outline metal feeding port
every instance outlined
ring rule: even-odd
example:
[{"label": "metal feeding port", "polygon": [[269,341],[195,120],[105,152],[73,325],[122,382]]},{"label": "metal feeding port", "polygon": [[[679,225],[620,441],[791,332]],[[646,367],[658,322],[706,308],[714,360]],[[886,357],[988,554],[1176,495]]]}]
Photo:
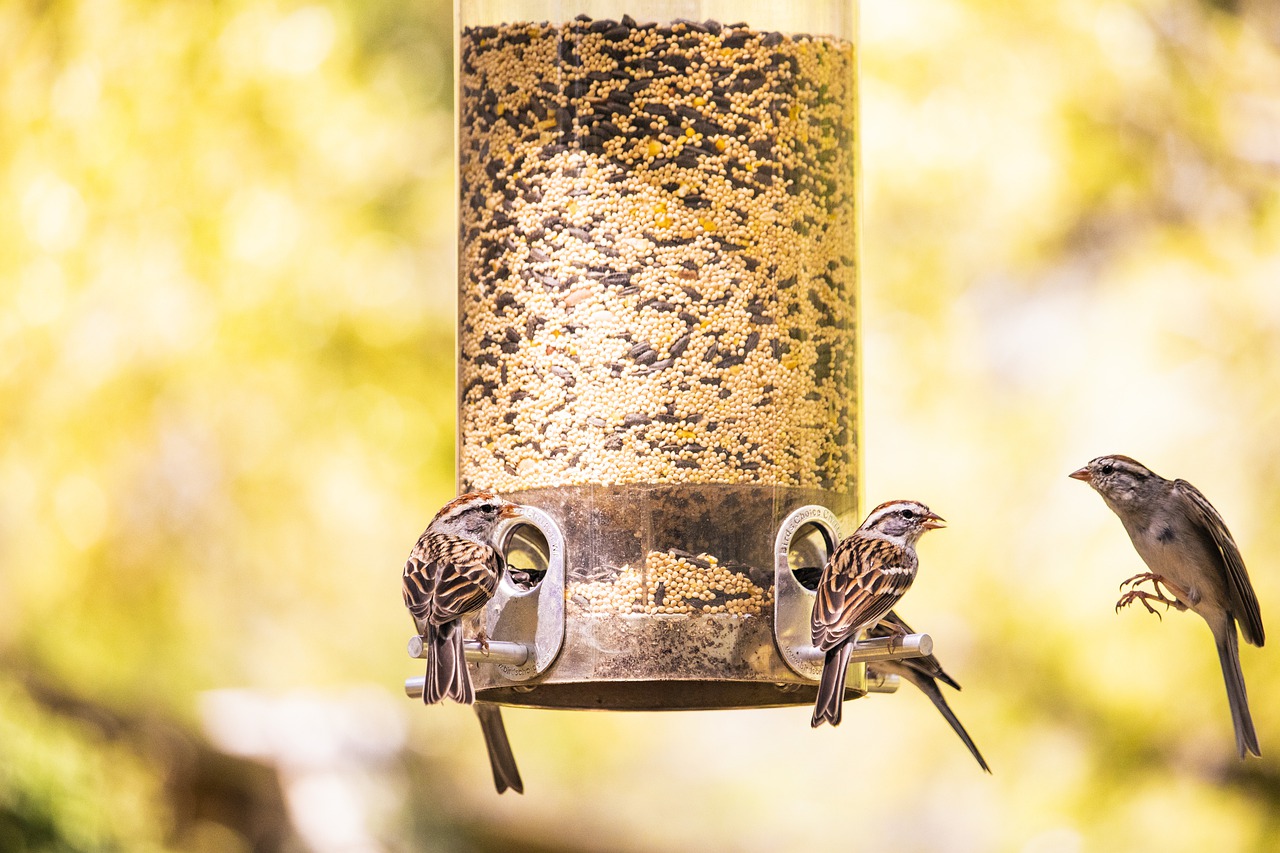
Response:
[{"label": "metal feeding port", "polygon": [[[796,674],[815,681],[820,679],[825,655],[811,642],[810,621],[821,571],[839,542],[838,521],[832,512],[822,506],[805,506],[791,513],[784,521],[777,535],[775,547],[775,598],[774,623],[777,646],[783,658]],[[854,645],[846,682],[846,693],[861,695],[871,692],[895,692],[899,683],[894,674],[868,674],[866,663],[922,657],[932,653],[932,638],[927,634],[916,633],[894,638],[859,639]]]},{"label": "metal feeding port", "polygon": [[[517,683],[532,679],[548,669],[560,651],[565,635],[564,602],[565,553],[564,540],[555,522],[545,513],[534,507],[525,506],[517,518],[505,520],[495,532],[495,541],[507,563],[507,569],[494,597],[482,613],[488,648],[474,640],[463,643],[467,662],[493,665],[505,680]],[[405,689],[409,697],[418,698],[422,696],[424,679],[420,676],[406,680]],[[424,642],[419,635],[409,640],[409,655],[414,658],[425,658]]]}]

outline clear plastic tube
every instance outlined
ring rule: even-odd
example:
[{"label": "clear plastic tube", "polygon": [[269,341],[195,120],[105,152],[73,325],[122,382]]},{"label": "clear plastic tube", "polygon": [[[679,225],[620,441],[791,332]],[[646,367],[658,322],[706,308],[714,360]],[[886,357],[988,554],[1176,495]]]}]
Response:
[{"label": "clear plastic tube", "polygon": [[565,653],[546,681],[788,680],[771,651],[774,536],[782,519],[798,506],[818,504],[845,518],[857,513],[859,485],[858,341],[859,197],[856,7],[845,2],[460,2],[458,6],[459,340],[459,485],[488,488],[548,512],[562,528],[567,552]]}]

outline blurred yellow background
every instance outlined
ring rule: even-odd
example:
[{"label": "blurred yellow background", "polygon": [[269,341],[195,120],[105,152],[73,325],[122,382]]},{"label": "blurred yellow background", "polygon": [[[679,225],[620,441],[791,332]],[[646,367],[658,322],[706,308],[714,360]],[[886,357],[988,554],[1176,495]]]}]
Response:
[{"label": "blurred yellow background", "polygon": [[1264,759],[1238,762],[1218,663],[1205,624],[1188,614],[1112,613],[1119,581],[1144,568],[1102,500],[1066,475],[1095,455],[1118,451],[1200,486],[1233,526],[1268,622],[1280,618],[1280,59],[1280,12],[1265,0],[1043,0],[873,0],[863,5],[865,492],[870,500],[918,497],[947,517],[951,528],[924,541],[920,579],[899,611],[935,638],[937,656],[967,689],[949,698],[995,771],[987,778],[924,697],[910,688],[850,704],[841,729],[810,731],[808,709],[635,715],[512,710],[505,715],[528,794],[495,796],[474,716],[461,706],[424,708],[402,696],[409,625],[398,594],[400,568],[414,539],[454,488],[451,4],[444,2],[15,2],[0,8],[0,850],[93,851],[666,850],[1263,851],[1280,837],[1280,680],[1271,649],[1241,651]]}]

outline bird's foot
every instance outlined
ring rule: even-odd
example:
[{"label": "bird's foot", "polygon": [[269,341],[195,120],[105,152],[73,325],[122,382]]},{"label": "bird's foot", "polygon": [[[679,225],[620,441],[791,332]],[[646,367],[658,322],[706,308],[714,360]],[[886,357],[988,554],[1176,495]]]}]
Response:
[{"label": "bird's foot", "polygon": [[478,632],[475,639],[479,643],[481,652],[483,655],[488,656],[490,649],[487,635],[483,627],[481,627]]},{"label": "bird's foot", "polygon": [[1128,586],[1142,583],[1148,581],[1158,584],[1163,581],[1163,577],[1152,572],[1145,572],[1133,576],[1123,581],[1118,587],[1122,590]]},{"label": "bird's foot", "polygon": [[[1189,593],[1171,582],[1163,576],[1153,572],[1146,572],[1132,577],[1121,583],[1120,587],[1122,591],[1126,586],[1134,587],[1123,595],[1117,605],[1117,609],[1140,599],[1147,609],[1152,612],[1148,599],[1154,600],[1165,605],[1166,609],[1170,608],[1181,611],[1187,610],[1187,605],[1183,603],[1183,599],[1191,600]],[[1139,591],[1136,586],[1149,580],[1152,586],[1152,592]]]},{"label": "bird's foot", "polygon": [[1149,593],[1141,590],[1131,590],[1122,595],[1114,607],[1117,613],[1122,609],[1138,601],[1145,607],[1148,612],[1157,615],[1162,621],[1162,614],[1151,605],[1151,600],[1166,604],[1167,608],[1169,600],[1158,594]]},{"label": "bird's foot", "polygon": [[893,622],[884,622],[880,624],[889,631],[887,652],[893,653],[908,635],[908,631],[901,625]]}]

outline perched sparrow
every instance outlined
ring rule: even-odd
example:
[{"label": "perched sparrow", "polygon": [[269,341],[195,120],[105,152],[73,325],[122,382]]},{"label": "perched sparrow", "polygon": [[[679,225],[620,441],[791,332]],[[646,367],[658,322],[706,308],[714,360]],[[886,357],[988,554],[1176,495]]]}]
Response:
[{"label": "perched sparrow", "polygon": [[431,705],[447,697],[464,704],[474,703],[474,690],[465,664],[461,619],[483,607],[492,597],[506,565],[503,556],[490,542],[498,520],[518,515],[518,507],[488,492],[475,492],[458,497],[440,510],[415,545],[403,569],[402,585],[404,601],[424,637],[428,657],[423,702]]},{"label": "perched sparrow", "polygon": [[[991,771],[975,744],[946,701],[936,682],[940,680],[956,690],[961,689],[959,684],[943,670],[935,656],[931,655],[911,659],[879,661],[871,665],[879,672],[898,675],[912,683],[928,697],[967,747],[982,769],[987,773]],[[870,637],[890,637],[914,633],[910,626],[891,610],[882,620],[868,632]]]},{"label": "perched sparrow", "polygon": [[909,588],[914,579],[918,565],[915,544],[925,531],[944,526],[941,518],[922,504],[912,501],[895,501],[882,504],[872,511],[858,530],[841,542],[834,550],[822,571],[811,621],[812,640],[815,646],[826,653],[811,725],[816,727],[827,721],[834,726],[840,724],[846,672],[853,644],[861,631],[879,622]]},{"label": "perched sparrow", "polygon": [[[1121,520],[1137,552],[1151,571],[1129,578],[1120,587],[1152,581],[1154,593],[1133,588],[1119,599],[1117,609],[1139,600],[1152,613],[1151,600],[1179,610],[1190,609],[1206,620],[1216,642],[1231,710],[1239,755],[1244,758],[1246,750],[1260,756],[1239,659],[1236,623],[1246,642],[1261,647],[1265,640],[1259,605],[1239,551],[1220,514],[1195,487],[1183,480],[1165,480],[1128,456],[1100,456],[1069,476],[1089,483]],[[1161,591],[1161,585],[1174,597],[1168,598]]]},{"label": "perched sparrow", "polygon": [[507,736],[499,705],[482,702],[475,702],[473,707],[479,720],[488,753],[496,789],[500,795],[510,788],[518,793],[523,793],[523,784]]}]

